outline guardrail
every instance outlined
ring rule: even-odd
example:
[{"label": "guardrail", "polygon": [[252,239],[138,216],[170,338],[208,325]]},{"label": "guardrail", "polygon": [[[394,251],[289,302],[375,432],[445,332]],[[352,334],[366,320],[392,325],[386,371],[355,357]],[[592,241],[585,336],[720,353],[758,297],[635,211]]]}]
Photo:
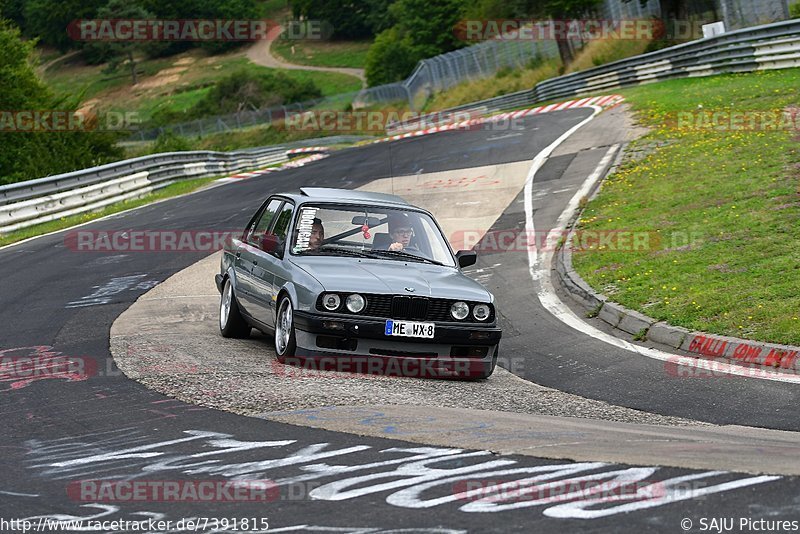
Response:
[{"label": "guardrail", "polygon": [[540,82],[534,87],[535,98],[540,102],[616,89],[620,87],[675,78],[708,76],[717,74],[788,68],[800,66],[800,19],[739,30],[636,56],[593,68]]},{"label": "guardrail", "polygon": [[0,186],[0,233],[12,231],[64,217],[96,210],[108,205],[143,195],[183,179],[207,177],[259,168],[289,160],[290,147],[300,147],[310,145],[329,145],[362,140],[364,136],[336,136],[330,138],[306,140],[285,145],[230,152],[194,151],[157,154],[122,161],[93,168]]}]

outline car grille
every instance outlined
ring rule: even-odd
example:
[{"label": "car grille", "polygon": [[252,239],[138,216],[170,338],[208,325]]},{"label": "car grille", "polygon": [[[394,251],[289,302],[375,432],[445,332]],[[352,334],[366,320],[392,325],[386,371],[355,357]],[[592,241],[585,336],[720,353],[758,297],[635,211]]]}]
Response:
[{"label": "car grille", "polygon": [[[358,314],[352,314],[343,308],[336,313],[345,313],[349,315],[356,315],[381,318],[407,320],[439,322],[459,322],[489,324],[494,321],[494,310],[491,311],[490,318],[486,321],[480,322],[474,319],[471,315],[463,321],[456,321],[450,314],[450,308],[455,300],[405,296],[397,295],[363,294],[367,301],[367,306],[365,312]],[[325,311],[321,303],[321,294],[317,301],[317,310]],[[340,294],[343,301],[347,294]]]},{"label": "car grille", "polygon": [[392,311],[391,318],[398,319],[426,320],[428,311],[428,303],[429,299],[421,297],[394,296],[392,300]]}]

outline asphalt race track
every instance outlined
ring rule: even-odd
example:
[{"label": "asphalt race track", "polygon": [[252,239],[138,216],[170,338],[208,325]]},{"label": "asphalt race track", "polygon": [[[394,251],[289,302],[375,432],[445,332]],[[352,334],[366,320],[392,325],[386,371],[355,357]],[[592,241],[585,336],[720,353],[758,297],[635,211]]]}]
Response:
[{"label": "asphalt race track", "polygon": [[[80,359],[95,370],[87,380],[63,378],[23,381],[0,374],[0,396],[4,438],[1,444],[0,520],[48,517],[56,519],[101,518],[131,520],[201,518],[252,518],[248,526],[227,524],[203,532],[263,532],[252,527],[268,517],[269,531],[342,532],[419,532],[680,531],[682,517],[764,517],[793,520],[800,486],[795,478],[561,461],[433,447],[252,419],[181,403],[152,392],[118,373],[109,354],[109,326],[145,291],[208,254],[203,252],[89,253],[72,251],[61,232],[0,250],[1,348],[3,358],[62,355]],[[471,271],[496,294],[504,324],[503,353],[519,376],[550,387],[636,409],[719,424],[736,424],[797,431],[799,427],[793,385],[752,379],[682,380],[666,375],[663,363],[622,351],[569,329],[540,306],[531,286],[526,256],[515,251],[483,256]],[[492,130],[455,131],[340,151],[315,163],[165,201],[86,225],[93,230],[233,230],[241,228],[266,195],[303,186],[358,187],[378,178],[530,160],[563,133],[589,116],[590,110],[571,110],[526,118],[521,135],[507,136]],[[657,498],[629,505],[548,498],[473,499],[456,496],[470,480],[500,480],[567,475],[645,482]],[[278,489],[250,502],[105,502],[75,493],[75,483],[110,478],[145,481],[270,480]],[[561,180],[565,162],[554,157],[537,175],[533,185],[536,228],[551,228],[579,183]],[[496,230],[519,228],[525,217],[520,196],[493,225]],[[600,135],[596,147],[581,154],[589,168],[605,154],[606,140]],[[701,480],[705,491],[686,492],[686,486]],[[142,532],[184,532],[174,526]]]}]

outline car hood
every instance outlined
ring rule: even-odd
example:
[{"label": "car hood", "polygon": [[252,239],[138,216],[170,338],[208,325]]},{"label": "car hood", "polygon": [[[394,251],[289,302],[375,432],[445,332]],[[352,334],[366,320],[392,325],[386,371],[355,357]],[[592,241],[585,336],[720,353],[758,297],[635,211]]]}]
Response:
[{"label": "car hood", "polygon": [[[457,269],[418,262],[322,256],[304,256],[292,258],[292,262],[318,280],[327,291],[357,292],[366,293],[412,295],[483,302],[491,302],[493,298],[487,289]],[[405,288],[414,288],[412,293]]]}]

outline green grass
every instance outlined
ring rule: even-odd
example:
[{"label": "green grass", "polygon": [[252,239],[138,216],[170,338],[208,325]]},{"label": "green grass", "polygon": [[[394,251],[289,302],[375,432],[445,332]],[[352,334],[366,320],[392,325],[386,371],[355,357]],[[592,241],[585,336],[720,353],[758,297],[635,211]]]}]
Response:
[{"label": "green grass", "polygon": [[[131,87],[131,78],[129,70],[121,68],[111,74],[102,72],[103,66],[92,66],[75,64],[72,60],[62,64],[58,64],[46,70],[43,75],[45,81],[57,94],[75,95],[82,91],[85,99],[93,98],[104,92]],[[170,67],[171,61],[164,59],[155,60],[142,62],[137,68],[137,73],[140,78],[155,75],[159,70]]]},{"label": "green grass", "polygon": [[266,0],[261,3],[262,17],[271,19],[277,21],[278,17],[284,13],[289,11],[290,8],[288,0]]},{"label": "green grass", "polygon": [[622,91],[637,114],[638,120],[652,130],[636,144],[643,148],[656,142],[668,142],[639,161],[629,161],[603,183],[600,194],[588,204],[578,224],[581,231],[638,231],[649,237],[649,246],[639,250],[615,250],[611,247],[575,250],[574,266],[589,284],[619,303],[675,325],[716,334],[790,344],[800,344],[800,192],[800,138],[797,131],[761,131],[679,128],[674,119],[680,113],[703,111],[739,111],[778,112],[800,101],[800,69],[668,81]]},{"label": "green grass", "polygon": [[100,210],[63,218],[0,235],[0,247],[29,238],[68,228],[103,217],[151,203],[163,199],[174,197],[194,191],[210,183],[220,177],[208,177],[188,180],[177,182],[137,199],[132,199],[107,206]]},{"label": "green grass", "polygon": [[[364,68],[367,53],[372,41],[323,41],[279,39],[271,45],[271,52],[287,61],[294,64],[325,67],[337,67]],[[292,46],[295,50],[292,55]]]},{"label": "green grass", "polygon": [[[201,99],[214,82],[239,70],[261,73],[276,70],[253,64],[239,52],[209,57],[202,51],[194,51],[167,58],[141,61],[137,69],[140,74],[140,85],[132,86],[128,71],[121,69],[113,74],[102,73],[103,66],[91,66],[72,61],[44,72],[44,79],[57,93],[73,95],[83,91],[85,101],[91,98],[99,99],[98,109],[138,113],[138,118],[143,124],[149,121],[155,111],[163,109],[174,111],[186,110]],[[289,77],[298,80],[311,80],[318,86],[324,96],[356,91],[361,88],[361,81],[355,77],[338,73],[278,69]],[[162,86],[146,86],[159,71],[177,68],[175,62],[187,58],[194,58],[194,63],[185,66],[184,72],[176,72],[177,79]]]},{"label": "green grass", "polygon": [[323,96],[327,96],[357,91],[361,89],[361,81],[356,77],[345,74],[330,72],[310,71],[306,70],[274,69],[286,74],[290,77],[300,81],[307,79],[312,80],[321,90]]}]

